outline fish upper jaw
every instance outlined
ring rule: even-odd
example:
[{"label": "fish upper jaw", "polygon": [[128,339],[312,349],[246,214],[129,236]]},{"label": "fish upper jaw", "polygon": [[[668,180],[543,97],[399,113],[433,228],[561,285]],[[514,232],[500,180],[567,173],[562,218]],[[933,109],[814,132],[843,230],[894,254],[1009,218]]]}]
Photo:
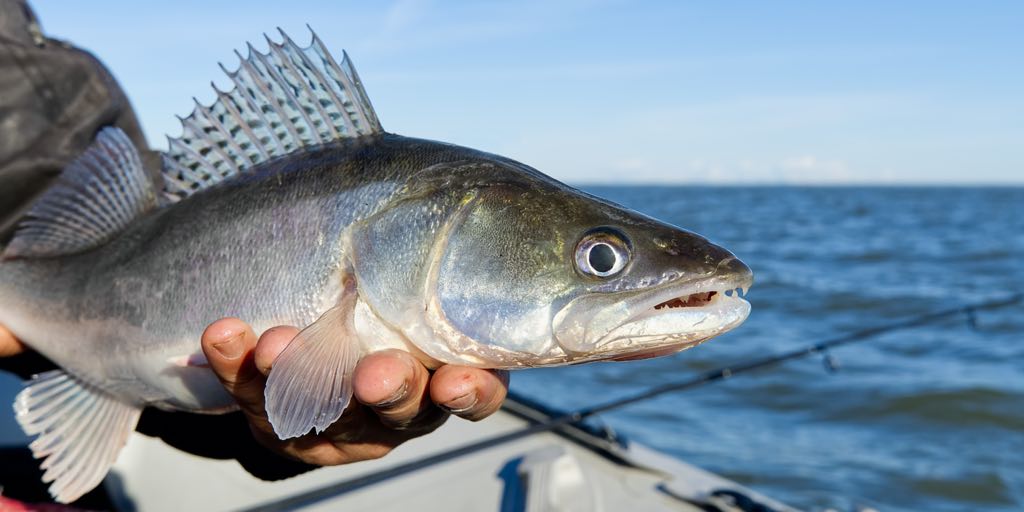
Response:
[{"label": "fish upper jaw", "polygon": [[592,293],[576,298],[554,316],[553,325],[556,341],[573,361],[616,359],[629,359],[658,356],[690,348],[741,324],[750,313],[750,304],[743,298],[753,281],[751,270],[736,258],[730,258],[719,264],[713,275],[692,279],[677,279],[642,290],[628,292]]}]

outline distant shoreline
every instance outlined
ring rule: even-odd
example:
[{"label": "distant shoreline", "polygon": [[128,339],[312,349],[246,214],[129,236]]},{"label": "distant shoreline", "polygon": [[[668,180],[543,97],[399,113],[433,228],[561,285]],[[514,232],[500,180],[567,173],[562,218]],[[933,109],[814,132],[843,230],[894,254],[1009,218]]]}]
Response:
[{"label": "distant shoreline", "polygon": [[773,183],[769,182],[737,183],[690,182],[567,182],[574,187],[581,188],[596,188],[629,187],[634,188],[657,187],[691,187],[714,188],[819,188],[823,189],[858,188],[915,189],[990,189],[1001,188],[1024,189],[1024,183],[859,183],[855,182],[847,183]]}]

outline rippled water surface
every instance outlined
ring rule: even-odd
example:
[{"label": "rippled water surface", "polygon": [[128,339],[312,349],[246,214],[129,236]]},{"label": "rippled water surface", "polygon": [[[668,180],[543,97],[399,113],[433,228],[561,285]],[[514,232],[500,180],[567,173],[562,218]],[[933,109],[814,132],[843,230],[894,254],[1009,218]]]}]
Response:
[{"label": "rippled water surface", "polygon": [[[820,359],[806,359],[683,393],[669,395],[605,415],[602,420],[632,438],[739,481],[796,506],[811,509],[872,505],[884,510],[1024,510],[1024,306],[979,314],[976,332],[960,317],[929,326],[887,334],[868,342],[832,351],[842,366],[837,374],[826,374]],[[748,297],[754,308],[751,317],[742,327],[694,350],[663,359],[527,371],[514,374],[512,388],[563,409],[585,406],[722,365],[793,348],[862,327],[884,323],[961,303],[1024,291],[1024,188],[815,188],[591,187],[589,191],[704,235],[732,250],[755,270],[755,285]]]}]

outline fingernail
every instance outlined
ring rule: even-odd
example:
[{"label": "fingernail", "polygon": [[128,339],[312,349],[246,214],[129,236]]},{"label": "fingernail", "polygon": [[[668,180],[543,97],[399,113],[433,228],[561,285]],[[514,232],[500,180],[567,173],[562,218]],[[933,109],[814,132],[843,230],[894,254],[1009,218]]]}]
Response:
[{"label": "fingernail", "polygon": [[397,390],[388,398],[374,405],[374,407],[386,408],[394,405],[406,398],[408,393],[409,385],[407,381],[403,381],[401,387]]},{"label": "fingernail", "polygon": [[418,366],[423,366],[419,362],[414,359],[411,355],[404,354],[400,357],[403,362],[409,369],[414,376]]},{"label": "fingernail", "polygon": [[444,408],[451,412],[456,414],[468,411],[477,404],[477,397],[474,391],[467,394],[449,401],[441,405]]},{"label": "fingernail", "polygon": [[213,348],[225,358],[231,360],[236,359],[242,355],[243,349],[242,342],[241,342],[243,334],[239,334],[227,340],[213,344]]}]

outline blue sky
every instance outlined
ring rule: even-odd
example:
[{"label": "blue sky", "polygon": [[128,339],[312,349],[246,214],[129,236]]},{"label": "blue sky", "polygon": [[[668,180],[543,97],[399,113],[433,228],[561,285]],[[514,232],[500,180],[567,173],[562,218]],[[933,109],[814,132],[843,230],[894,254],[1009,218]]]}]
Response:
[{"label": "blue sky", "polygon": [[55,1],[33,2],[46,32],[89,49],[107,63],[132,99],[153,147],[165,148],[164,134],[181,133],[174,116],[191,112],[193,95],[204,102],[212,101],[211,79],[226,87],[216,62],[235,68],[234,49],[243,50],[246,40],[265,50],[262,33],[275,34],[279,25],[300,42],[308,41],[307,22],[337,55],[348,49],[387,131],[435,139],[504,154],[571,183],[641,182],[657,183],[1024,183],[1024,2],[684,2],[573,1],[569,2],[225,2]]}]

